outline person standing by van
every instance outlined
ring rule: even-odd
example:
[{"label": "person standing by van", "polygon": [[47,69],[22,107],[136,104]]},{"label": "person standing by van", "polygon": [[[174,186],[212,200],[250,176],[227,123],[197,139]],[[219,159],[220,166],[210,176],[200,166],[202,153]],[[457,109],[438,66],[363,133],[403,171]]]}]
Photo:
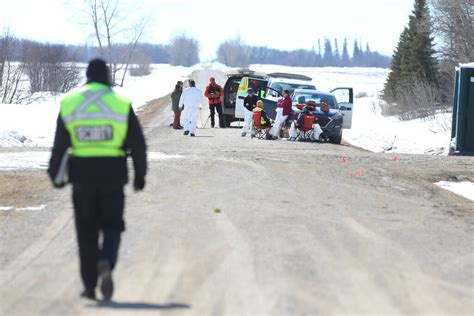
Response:
[{"label": "person standing by van", "polygon": [[273,140],[278,139],[282,126],[284,125],[287,119],[291,112],[292,106],[292,100],[289,94],[289,90],[284,90],[282,94],[284,99],[279,100],[277,104],[276,116],[275,123],[267,135],[267,139],[271,139]]},{"label": "person standing by van", "polygon": [[252,124],[253,118],[253,111],[256,106],[258,99],[258,98],[254,93],[253,89],[249,87],[248,91],[248,95],[245,97],[244,102],[244,126],[241,132],[241,136],[245,138],[246,135],[250,130]]},{"label": "person standing by van", "polygon": [[214,76],[209,77],[210,83],[206,88],[204,95],[209,99],[209,104],[211,123],[211,128],[215,128],[215,112],[217,111],[219,118],[219,125],[221,128],[225,128],[225,124],[222,105],[222,101],[224,96],[224,92],[222,87],[216,83]]}]

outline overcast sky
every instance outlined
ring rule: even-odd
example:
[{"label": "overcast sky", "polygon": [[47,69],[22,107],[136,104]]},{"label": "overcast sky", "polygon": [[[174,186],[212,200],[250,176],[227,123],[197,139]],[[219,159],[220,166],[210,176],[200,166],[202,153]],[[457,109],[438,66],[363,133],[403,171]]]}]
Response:
[{"label": "overcast sky", "polygon": [[[317,39],[327,37],[340,39],[347,37],[350,42],[350,51],[354,37],[370,44],[372,49],[391,55],[397,43],[400,33],[408,22],[408,18],[413,6],[414,0],[292,0],[288,1],[276,0],[240,0],[234,1],[220,0],[141,0],[143,4],[138,8],[151,15],[153,22],[146,32],[144,40],[157,43],[167,43],[172,35],[183,32],[195,37],[199,40],[201,47],[201,56],[203,60],[212,59],[220,42],[228,38],[239,35],[250,45],[265,45],[273,48],[286,49],[311,48],[316,45]],[[79,15],[66,0],[4,0],[1,5],[0,18],[0,28],[8,27],[19,37],[59,43],[94,44],[90,30],[81,25]]]}]

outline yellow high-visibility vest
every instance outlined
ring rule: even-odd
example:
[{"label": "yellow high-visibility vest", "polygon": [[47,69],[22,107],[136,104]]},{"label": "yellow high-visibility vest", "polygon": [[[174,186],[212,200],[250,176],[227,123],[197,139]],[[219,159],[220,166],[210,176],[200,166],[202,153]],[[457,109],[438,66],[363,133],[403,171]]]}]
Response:
[{"label": "yellow high-visibility vest", "polygon": [[61,101],[60,114],[71,137],[72,151],[72,156],[79,157],[124,157],[126,154],[123,147],[128,129],[128,118],[131,107],[131,101],[127,98],[116,93],[108,86],[100,83],[90,83],[85,85],[81,88],[66,95]]}]

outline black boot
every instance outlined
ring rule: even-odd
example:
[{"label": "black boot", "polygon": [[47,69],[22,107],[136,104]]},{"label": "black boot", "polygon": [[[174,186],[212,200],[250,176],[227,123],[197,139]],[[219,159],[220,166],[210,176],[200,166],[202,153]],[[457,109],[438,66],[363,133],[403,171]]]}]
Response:
[{"label": "black boot", "polygon": [[96,298],[95,294],[95,290],[93,289],[85,289],[80,295],[80,297],[92,300],[95,300]]},{"label": "black boot", "polygon": [[106,300],[110,300],[112,296],[114,288],[113,285],[112,274],[112,270],[110,264],[107,260],[103,259],[99,261],[97,269],[98,269],[98,273],[101,284],[100,283],[100,288],[104,299]]}]

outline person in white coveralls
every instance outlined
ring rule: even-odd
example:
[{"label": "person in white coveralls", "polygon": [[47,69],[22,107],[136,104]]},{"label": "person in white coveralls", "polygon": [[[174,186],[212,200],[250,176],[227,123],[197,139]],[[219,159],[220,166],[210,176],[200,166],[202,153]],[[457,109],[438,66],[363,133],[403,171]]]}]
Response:
[{"label": "person in white coveralls", "polygon": [[201,109],[201,103],[203,99],[203,93],[200,89],[196,88],[194,80],[189,80],[189,88],[186,88],[182,93],[179,103],[179,107],[183,109],[184,107],[183,117],[184,135],[189,135],[195,137],[197,120]]}]

